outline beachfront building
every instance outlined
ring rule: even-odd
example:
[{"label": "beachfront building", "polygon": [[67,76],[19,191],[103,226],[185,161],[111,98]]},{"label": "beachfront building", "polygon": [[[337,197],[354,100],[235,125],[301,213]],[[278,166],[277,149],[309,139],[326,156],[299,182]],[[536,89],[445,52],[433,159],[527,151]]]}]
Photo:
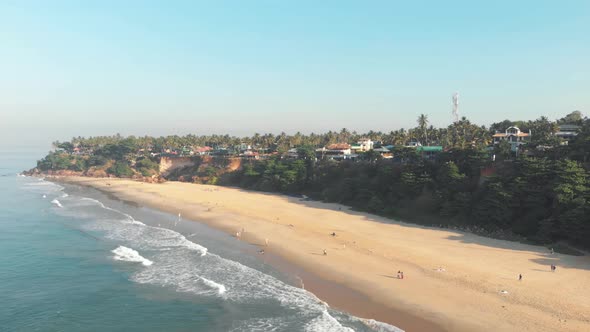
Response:
[{"label": "beachfront building", "polygon": [[241,155],[242,158],[247,159],[256,159],[256,160],[260,159],[260,156],[259,152],[250,150],[245,150]]},{"label": "beachfront building", "polygon": [[417,146],[416,149],[417,153],[419,153],[422,157],[422,158],[430,160],[436,158],[439,154],[443,152],[443,147],[441,146]]},{"label": "beachfront building", "polygon": [[249,150],[252,150],[252,146],[250,144],[241,142],[243,143],[238,144],[240,145],[238,145],[234,147],[238,152],[242,153]]},{"label": "beachfront building", "polygon": [[193,150],[195,155],[206,155],[210,154],[213,150],[214,149],[208,146],[203,146],[205,147],[195,147]]},{"label": "beachfront building", "polygon": [[507,141],[511,146],[511,151],[515,151],[519,150],[520,146],[525,144],[530,141],[531,134],[530,129],[528,133],[523,132],[517,127],[508,127],[504,133],[497,131],[493,136],[493,143],[494,145],[498,144],[503,141]]},{"label": "beachfront building", "polygon": [[296,159],[299,158],[299,152],[297,148],[290,148],[285,155],[285,157],[292,159]]},{"label": "beachfront building", "polygon": [[354,153],[365,152],[373,149],[374,147],[374,143],[371,139],[367,138],[361,138],[356,144],[351,146],[351,150],[353,154]]},{"label": "beachfront building", "polygon": [[578,134],[578,133],[581,128],[581,126],[572,124],[561,124],[563,125],[559,125],[559,129],[555,134],[555,135],[563,140],[562,144],[567,145],[571,139],[575,138]]},{"label": "beachfront building", "polygon": [[406,145],[406,147],[415,147],[422,146],[422,145],[419,141],[415,139],[411,139]]},{"label": "beachfront building", "polygon": [[391,150],[388,148],[384,146],[382,146],[378,148],[375,148],[372,150],[380,154],[383,159],[391,159],[393,158],[393,154]]},{"label": "beachfront building", "polygon": [[322,158],[337,160],[350,159],[352,155],[352,151],[350,145],[346,143],[334,143],[336,144],[331,144],[326,147],[322,148],[316,149],[316,156],[319,158],[324,159]]}]

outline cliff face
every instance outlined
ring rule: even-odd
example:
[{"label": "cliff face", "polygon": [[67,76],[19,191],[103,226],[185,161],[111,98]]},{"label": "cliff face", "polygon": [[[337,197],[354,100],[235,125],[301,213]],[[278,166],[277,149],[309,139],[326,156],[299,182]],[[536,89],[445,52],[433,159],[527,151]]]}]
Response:
[{"label": "cliff face", "polygon": [[240,158],[231,158],[229,159],[229,163],[227,166],[227,171],[232,172],[237,170],[241,168],[242,166],[242,159]]},{"label": "cliff face", "polygon": [[195,160],[191,157],[161,157],[160,162],[159,173],[163,176],[170,174],[173,170],[196,165]]},{"label": "cliff face", "polygon": [[168,180],[188,182],[215,184],[220,176],[239,170],[242,166],[242,158],[230,158],[206,156],[196,156],[194,157],[162,157],[160,164],[160,174]]}]

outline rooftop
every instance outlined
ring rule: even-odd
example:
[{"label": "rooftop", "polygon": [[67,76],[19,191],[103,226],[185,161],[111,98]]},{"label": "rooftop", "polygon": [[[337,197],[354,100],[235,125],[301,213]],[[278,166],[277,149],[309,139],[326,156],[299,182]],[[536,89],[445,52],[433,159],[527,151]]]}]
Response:
[{"label": "rooftop", "polygon": [[526,137],[531,135],[528,133],[524,133],[520,132],[515,134],[510,133],[506,134],[507,133],[497,133],[492,136],[494,137],[502,137],[511,136]]},{"label": "rooftop", "polygon": [[349,144],[345,143],[334,143],[336,144],[331,144],[327,146],[327,149],[334,150],[346,150],[351,148],[351,146]]},{"label": "rooftop", "polygon": [[422,152],[441,152],[443,151],[443,147],[441,146],[418,146],[416,149],[417,151]]}]

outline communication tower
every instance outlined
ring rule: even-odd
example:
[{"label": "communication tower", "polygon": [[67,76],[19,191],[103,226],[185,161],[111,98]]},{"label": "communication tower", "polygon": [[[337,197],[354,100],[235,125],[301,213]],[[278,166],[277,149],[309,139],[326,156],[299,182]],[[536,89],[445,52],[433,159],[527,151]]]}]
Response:
[{"label": "communication tower", "polygon": [[452,97],[452,101],[453,109],[452,113],[453,115],[453,121],[456,122],[459,120],[459,93],[457,92],[455,92]]}]

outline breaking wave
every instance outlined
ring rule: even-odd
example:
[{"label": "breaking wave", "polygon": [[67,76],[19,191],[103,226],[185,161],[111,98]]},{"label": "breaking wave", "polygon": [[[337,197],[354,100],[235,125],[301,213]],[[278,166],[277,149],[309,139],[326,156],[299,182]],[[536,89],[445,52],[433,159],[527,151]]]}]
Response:
[{"label": "breaking wave", "polygon": [[396,327],[392,325],[378,321],[371,319],[361,319],[361,320],[366,326],[370,327],[373,331],[378,332],[404,332],[403,330]]},{"label": "breaking wave", "polygon": [[120,246],[115,249],[111,252],[115,254],[113,258],[116,260],[122,261],[135,262],[140,263],[145,266],[150,266],[154,263],[140,255],[137,251],[124,246]]},{"label": "breaking wave", "polygon": [[60,202],[59,200],[55,199],[54,199],[50,202],[60,208],[63,208],[63,206]]},{"label": "breaking wave", "polygon": [[131,224],[145,225],[145,224],[141,222],[136,220],[130,215],[126,213],[119,211],[119,210],[108,207],[101,202],[101,201],[91,198],[85,197],[83,197],[80,199],[90,201],[95,203],[104,209],[111,211],[124,216],[126,217],[128,222],[133,223]]},{"label": "breaking wave", "polygon": [[324,309],[321,314],[306,324],[305,329],[306,332],[314,332],[318,331],[327,332],[354,332],[354,330],[350,328],[342,326],[335,318],[328,313],[327,309]]},{"label": "breaking wave", "polygon": [[226,288],[224,285],[220,284],[208,279],[201,277],[201,280],[208,286],[217,290],[219,294],[223,294],[226,292]]}]

